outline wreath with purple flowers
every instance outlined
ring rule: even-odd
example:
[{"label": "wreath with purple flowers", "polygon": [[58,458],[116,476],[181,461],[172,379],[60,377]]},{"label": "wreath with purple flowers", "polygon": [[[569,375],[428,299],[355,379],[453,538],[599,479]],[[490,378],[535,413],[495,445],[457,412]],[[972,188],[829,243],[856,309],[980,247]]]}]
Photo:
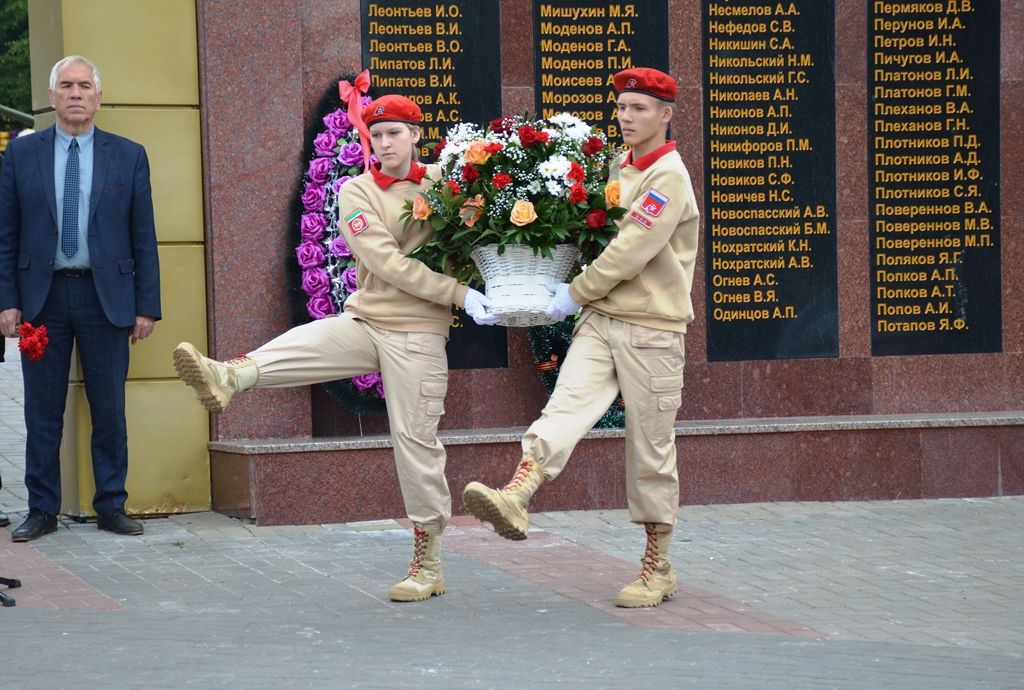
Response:
[{"label": "wreath with purple flowers", "polygon": [[[336,81],[323,95],[306,130],[304,158],[308,163],[293,205],[291,226],[294,230],[290,239],[296,261],[289,262],[291,271],[299,273],[291,284],[300,286],[292,289],[293,323],[299,324],[336,315],[342,311],[345,299],[358,288],[354,258],[338,226],[337,196],[342,185],[362,173],[363,153],[358,132],[348,118],[347,104],[341,100]],[[332,397],[357,414],[386,414],[381,374],[375,372],[349,379],[330,382],[324,385]],[[360,99],[364,108],[372,99],[371,90]],[[355,75],[346,73],[338,79],[354,83]]]}]

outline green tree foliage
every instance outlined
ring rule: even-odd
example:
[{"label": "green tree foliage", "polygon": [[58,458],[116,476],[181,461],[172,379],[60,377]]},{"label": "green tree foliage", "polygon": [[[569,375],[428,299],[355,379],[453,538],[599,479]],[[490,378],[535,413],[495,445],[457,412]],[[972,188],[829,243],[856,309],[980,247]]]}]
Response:
[{"label": "green tree foliage", "polygon": [[25,112],[31,112],[31,93],[27,0],[0,0],[0,104]]}]

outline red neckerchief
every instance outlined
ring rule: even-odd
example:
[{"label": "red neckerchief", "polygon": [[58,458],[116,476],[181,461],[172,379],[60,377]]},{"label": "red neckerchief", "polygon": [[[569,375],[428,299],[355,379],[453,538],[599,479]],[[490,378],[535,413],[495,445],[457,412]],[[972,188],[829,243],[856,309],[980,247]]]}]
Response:
[{"label": "red neckerchief", "polygon": [[624,169],[629,165],[634,165],[639,171],[644,171],[652,165],[661,157],[676,149],[676,142],[673,140],[669,140],[662,146],[634,161],[632,159],[632,150],[628,153],[626,158],[620,167]]},{"label": "red neckerchief", "polygon": [[402,179],[392,177],[381,172],[381,163],[377,162],[371,166],[370,171],[376,184],[383,190],[387,190],[392,184],[402,181],[411,181],[419,185],[426,171],[426,166],[415,161],[412,161],[408,175]]}]

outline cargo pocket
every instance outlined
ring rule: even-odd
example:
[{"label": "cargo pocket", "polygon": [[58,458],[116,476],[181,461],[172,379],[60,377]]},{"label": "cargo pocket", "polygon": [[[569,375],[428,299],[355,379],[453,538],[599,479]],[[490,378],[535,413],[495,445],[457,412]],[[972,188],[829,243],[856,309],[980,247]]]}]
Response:
[{"label": "cargo pocket", "polygon": [[632,347],[642,350],[637,354],[648,354],[655,355],[664,354],[664,350],[672,347],[676,342],[679,335],[675,332],[645,327],[635,324],[630,324],[630,340]]},{"label": "cargo pocket", "polygon": [[644,419],[644,431],[651,440],[662,440],[674,434],[674,425],[676,414],[681,404],[681,390],[683,383],[682,374],[674,375],[650,376],[650,389],[651,393],[648,411]]},{"label": "cargo pocket", "polygon": [[405,351],[412,359],[429,360],[434,360],[439,358],[444,352],[445,340],[443,336],[432,333],[406,333]]},{"label": "cargo pocket", "polygon": [[417,404],[415,417],[412,424],[412,435],[420,441],[428,442],[433,440],[436,436],[440,418],[444,413],[444,399],[447,389],[447,380],[421,381],[420,390],[420,396]]}]

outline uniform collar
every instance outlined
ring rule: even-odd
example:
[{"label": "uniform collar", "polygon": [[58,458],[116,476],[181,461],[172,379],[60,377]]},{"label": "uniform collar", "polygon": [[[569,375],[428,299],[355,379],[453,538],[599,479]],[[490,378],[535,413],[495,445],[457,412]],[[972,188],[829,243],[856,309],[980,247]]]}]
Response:
[{"label": "uniform collar", "polygon": [[401,179],[389,176],[381,172],[381,164],[378,162],[371,166],[370,171],[375,183],[383,190],[387,190],[392,184],[402,181],[411,181],[419,185],[426,172],[426,166],[415,161],[411,161],[410,170],[407,176]]},{"label": "uniform collar", "polygon": [[624,170],[627,166],[632,165],[642,172],[655,163],[660,158],[676,149],[676,142],[673,140],[669,140],[662,146],[634,161],[632,159],[633,153],[631,149],[620,167]]}]

